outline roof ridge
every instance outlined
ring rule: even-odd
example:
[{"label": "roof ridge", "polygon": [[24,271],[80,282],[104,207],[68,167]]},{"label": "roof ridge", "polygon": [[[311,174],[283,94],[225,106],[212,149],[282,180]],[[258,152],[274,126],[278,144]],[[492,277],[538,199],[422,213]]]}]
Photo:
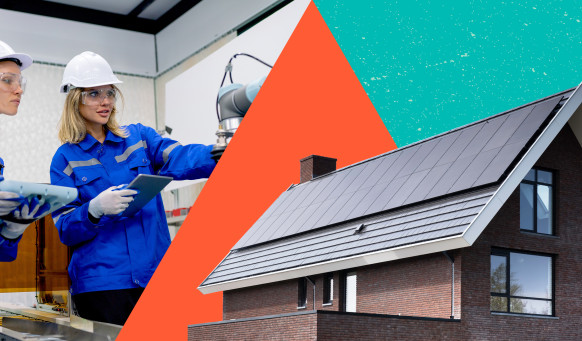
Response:
[{"label": "roof ridge", "polygon": [[464,125],[418,141],[409,144],[389,151],[352,164],[346,166],[331,172],[316,177],[309,181],[297,184],[292,184],[287,190],[287,191],[301,185],[310,183],[312,182],[348,169],[364,163],[369,162],[378,158],[404,150],[415,146],[441,137],[470,127],[492,119],[506,115],[526,107],[540,103],[558,96],[562,96],[567,93],[573,91],[577,88],[575,87],[560,92],[522,105],[518,107],[507,110]]}]

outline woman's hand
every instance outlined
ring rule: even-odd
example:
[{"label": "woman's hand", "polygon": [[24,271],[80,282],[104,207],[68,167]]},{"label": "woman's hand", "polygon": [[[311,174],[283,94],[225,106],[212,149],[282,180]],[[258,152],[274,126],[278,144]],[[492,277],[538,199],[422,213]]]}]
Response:
[{"label": "woman's hand", "polygon": [[[10,212],[11,218],[22,222],[4,221],[4,226],[0,228],[0,234],[8,239],[16,239],[23,234],[25,230],[30,224],[32,222],[40,217],[50,209],[50,204],[46,203],[41,205],[39,200],[37,198],[33,198],[30,202],[26,200],[17,208]],[[22,221],[28,221],[23,224]],[[5,194],[9,192],[1,192]]]},{"label": "woman's hand", "polygon": [[124,211],[134,199],[133,196],[137,194],[137,191],[128,189],[122,189],[124,185],[113,186],[102,192],[96,197],[90,201],[89,208],[89,213],[96,218],[100,218],[104,215],[116,215]]},{"label": "woman's hand", "polygon": [[0,191],[0,217],[10,214],[13,211],[21,204],[22,197],[16,193]]}]

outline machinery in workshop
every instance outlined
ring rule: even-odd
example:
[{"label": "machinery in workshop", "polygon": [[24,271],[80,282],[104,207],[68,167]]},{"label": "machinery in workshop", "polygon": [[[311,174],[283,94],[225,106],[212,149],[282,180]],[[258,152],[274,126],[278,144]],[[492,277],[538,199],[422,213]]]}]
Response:
[{"label": "machinery in workshop", "polygon": [[[258,58],[246,53],[237,53],[230,58],[226,66],[218,92],[216,99],[216,113],[218,120],[218,130],[216,131],[217,141],[212,151],[213,157],[217,162],[220,159],[226,148],[242,121],[263,84],[267,76],[264,76],[256,79],[246,84],[239,83],[235,83],[232,76],[233,62],[237,57],[246,57],[256,61],[262,64],[270,69],[273,66]],[[203,183],[197,183],[182,187],[162,192],[162,196],[166,210],[166,216],[169,226],[172,239],[179,229],[189,211],[190,208],[203,187]],[[166,126],[166,132],[171,133],[172,129]],[[228,77],[230,84],[224,84]]]},{"label": "machinery in workshop", "polygon": [[[221,156],[243,119],[266,78],[266,75],[245,85],[233,82],[232,73],[232,63],[234,59],[240,56],[249,57],[272,69],[271,65],[249,54],[243,53],[237,53],[231,57],[227,64],[216,100],[216,111],[219,123],[219,127],[216,133],[218,139],[212,151],[213,156],[217,161]],[[224,85],[227,75],[229,76],[230,84]]]},{"label": "machinery in workshop", "polygon": [[90,321],[70,314],[69,280],[67,269],[70,258],[70,249],[60,242],[57,230],[50,215],[37,221],[27,228],[20,243],[18,257],[14,262],[0,262],[0,293],[23,296],[31,292],[35,294],[36,302],[34,307],[15,303],[0,302],[0,340],[10,341],[15,340],[113,340],[121,330],[121,326],[107,324]]}]

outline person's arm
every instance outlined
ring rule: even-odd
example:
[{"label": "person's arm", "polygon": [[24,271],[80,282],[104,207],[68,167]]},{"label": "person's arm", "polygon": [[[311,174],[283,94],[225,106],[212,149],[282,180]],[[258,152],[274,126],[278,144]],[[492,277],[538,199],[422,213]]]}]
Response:
[{"label": "person's arm", "polygon": [[[17,253],[18,244],[22,237],[22,234],[15,239],[10,239],[6,238],[0,233],[0,262],[8,262],[12,261],[16,259]],[[2,230],[6,225],[4,221],[0,220],[0,230]]]},{"label": "person's arm", "polygon": [[[0,262],[8,262],[12,261],[16,259],[17,253],[18,244],[22,236],[20,236],[16,239],[10,239],[6,238],[0,233],[0,258]],[[0,214],[2,216],[9,213],[18,206],[15,202],[1,202],[3,200],[0,199]],[[0,198],[7,198],[14,197],[14,194],[6,192],[0,192]],[[4,180],[2,175],[4,166],[3,161],[0,157],[0,181]],[[0,232],[2,231],[7,224],[0,218]]]},{"label": "person's arm", "polygon": [[140,134],[147,144],[147,150],[148,156],[153,163],[153,167],[155,172],[160,175],[173,177],[176,180],[191,180],[203,178],[208,178],[216,165],[216,161],[211,158],[212,145],[192,144],[182,146],[178,141],[161,137],[156,131],[151,128],[139,124],[135,126],[140,130]]}]

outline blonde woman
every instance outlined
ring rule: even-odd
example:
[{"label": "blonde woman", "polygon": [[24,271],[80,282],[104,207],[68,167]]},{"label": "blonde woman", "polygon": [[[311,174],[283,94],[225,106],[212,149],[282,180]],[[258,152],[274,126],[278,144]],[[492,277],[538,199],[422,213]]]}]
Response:
[{"label": "blonde woman", "polygon": [[137,192],[117,187],[130,182],[139,174],[156,174],[170,176],[177,180],[209,177],[215,165],[210,153],[212,146],[196,145],[181,146],[178,142],[160,136],[151,128],[138,124],[120,127],[116,121],[117,101],[122,99],[121,90],[115,85],[122,83],[113,73],[109,63],[98,54],[86,51],[76,56],[65,67],[61,89],[67,96],[60,123],[59,138],[63,144],[54,155],[51,166],[51,184],[78,188],[78,199],[52,214],[63,243],[71,247],[73,252],[69,268],[73,301],[80,316],[92,320],[123,325],[170,244],[170,235],[160,194],[132,217],[119,216],[128,206]]}]

